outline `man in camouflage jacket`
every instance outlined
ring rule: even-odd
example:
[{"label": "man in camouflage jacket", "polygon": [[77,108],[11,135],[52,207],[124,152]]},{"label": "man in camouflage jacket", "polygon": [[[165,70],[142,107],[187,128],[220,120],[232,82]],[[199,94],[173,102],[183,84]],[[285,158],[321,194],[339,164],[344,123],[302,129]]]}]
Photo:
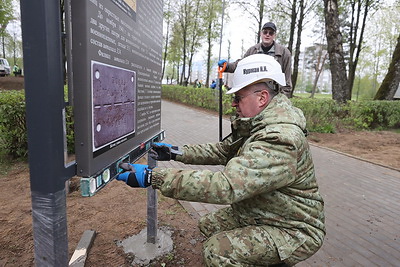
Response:
[{"label": "man in camouflage jacket", "polygon": [[[204,245],[204,260],[207,266],[243,266],[279,264],[283,262],[289,265],[293,265],[310,257],[321,247],[325,234],[323,200],[319,193],[309,146],[305,134],[306,122],[302,112],[291,104],[290,100],[278,91],[277,82],[284,84],[284,75],[276,76],[272,71],[280,66],[272,57],[265,55],[253,55],[240,62],[238,68],[241,73],[251,72],[250,76],[235,74],[237,87],[233,87],[228,93],[236,93],[231,105],[237,109],[237,115],[232,118],[232,133],[221,142],[214,144],[186,145],[180,148],[180,153],[176,152],[177,147],[162,143],[155,144],[153,154],[158,160],[174,159],[188,164],[211,165],[225,165],[224,170],[219,172],[177,169],[154,169],[151,176],[146,170],[144,178],[165,196],[177,199],[218,204],[229,204],[230,206],[203,216],[199,222],[200,231],[208,238]],[[266,66],[270,71],[263,73],[254,66],[265,60],[276,62]],[[138,172],[134,178],[132,173],[127,181],[138,179]],[[257,74],[252,79],[251,74]]]}]

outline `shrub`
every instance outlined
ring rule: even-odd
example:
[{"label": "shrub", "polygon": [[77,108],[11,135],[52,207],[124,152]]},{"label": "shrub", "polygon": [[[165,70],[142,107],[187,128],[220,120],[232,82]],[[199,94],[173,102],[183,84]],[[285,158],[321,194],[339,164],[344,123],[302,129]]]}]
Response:
[{"label": "shrub", "polygon": [[353,125],[359,129],[377,129],[400,128],[400,101],[382,101],[384,100],[375,101],[369,100],[371,101],[361,101],[357,102],[351,101],[348,106],[349,112],[349,116],[347,119],[347,123]]},{"label": "shrub", "polygon": [[20,90],[17,91],[13,90],[8,91],[0,91],[0,131],[1,145],[2,147],[8,155],[14,158],[27,158],[27,151],[28,147],[26,126],[25,119],[25,100],[24,91]]},{"label": "shrub", "polygon": [[[187,87],[176,85],[162,85],[162,98],[186,104],[211,110],[218,111],[219,109],[219,91],[215,89],[207,88],[201,88]],[[231,96],[223,93],[223,114],[227,115],[231,114],[235,111],[231,107]]]},{"label": "shrub", "polygon": [[[295,106],[302,110],[307,120],[307,129],[314,132],[334,133],[338,127],[352,127],[358,129],[379,129],[400,128],[400,101],[350,101],[343,105],[339,105],[334,100],[327,99],[293,98],[291,100]],[[0,145],[2,150],[8,155],[14,158],[26,158],[28,149],[25,119],[25,102],[24,91],[0,91]],[[219,107],[219,91],[214,89],[206,88],[196,88],[171,85],[163,85],[162,90],[162,96],[163,98],[211,110],[218,111]],[[72,107],[66,107],[66,124],[68,152],[74,154],[74,124],[73,111]],[[228,115],[233,114],[235,110],[231,106],[231,95],[226,95],[223,91],[223,114]]]},{"label": "shrub", "polygon": [[312,132],[331,133],[336,132],[337,127],[340,123],[340,118],[342,115],[342,110],[340,106],[333,100],[329,99],[313,99],[309,98],[305,99],[297,98],[293,98],[292,101],[293,105],[301,109],[302,110],[307,121],[307,129]]},{"label": "shrub", "polygon": [[65,114],[66,126],[66,134],[67,148],[68,154],[74,154],[75,152],[75,147],[74,124],[73,107],[71,106],[67,106],[65,111],[66,115]]},{"label": "shrub", "polygon": [[[308,130],[313,132],[332,133],[336,132],[341,127],[346,127],[358,129],[377,129],[379,130],[400,127],[400,101],[357,101],[359,102],[350,101],[345,104],[337,104],[334,100],[325,98],[291,98],[293,105],[301,109],[306,117]],[[199,88],[186,87],[175,85],[162,85],[162,98],[212,110],[218,111],[219,94],[217,89]],[[231,96],[227,95],[223,92],[223,114],[227,115],[234,114],[235,109],[231,107]]]},{"label": "shrub", "polygon": [[[26,118],[25,113],[26,109],[25,96],[23,90],[0,91],[0,145],[2,150],[4,150],[5,154],[13,158],[27,159],[28,151],[28,146],[26,122]],[[70,106],[66,108],[66,126],[67,136],[66,136],[68,148],[68,153],[74,153],[74,131],[73,110]]]}]

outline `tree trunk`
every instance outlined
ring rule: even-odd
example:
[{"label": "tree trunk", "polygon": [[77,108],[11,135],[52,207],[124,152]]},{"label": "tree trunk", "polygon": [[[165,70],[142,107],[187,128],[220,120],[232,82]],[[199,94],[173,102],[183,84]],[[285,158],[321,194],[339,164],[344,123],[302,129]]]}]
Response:
[{"label": "tree trunk", "polygon": [[4,34],[1,35],[2,41],[2,46],[3,58],[6,58],[5,49],[5,39]]},{"label": "tree trunk", "polygon": [[168,19],[167,24],[166,28],[167,28],[165,43],[164,52],[164,53],[162,69],[162,72],[161,79],[163,79],[165,71],[166,64],[168,52],[169,35],[169,26],[170,22]]},{"label": "tree trunk", "polygon": [[342,37],[339,26],[339,17],[337,0],[324,0],[324,10],[325,22],[327,41],[328,50],[330,62],[330,66],[332,81],[332,89],[333,99],[339,103],[344,103],[351,98],[347,75],[343,52],[343,44]]},{"label": "tree trunk", "polygon": [[208,30],[209,30],[207,38],[207,46],[208,44],[207,51],[207,69],[205,85],[208,89],[209,85],[210,74],[211,66],[211,62],[212,48],[211,31],[211,25],[210,23]]},{"label": "tree trunk", "polygon": [[290,97],[292,97],[294,92],[297,80],[298,73],[299,59],[300,54],[301,38],[302,29],[303,25],[304,13],[304,0],[300,0],[300,12],[298,24],[297,35],[297,39],[295,51],[292,78],[292,89],[290,93]]},{"label": "tree trunk", "polygon": [[388,72],[385,77],[381,85],[376,94],[374,99],[377,100],[393,100],[393,98],[395,94],[399,87],[400,81],[400,34],[397,40],[397,44],[395,48],[391,62],[389,66]]},{"label": "tree trunk", "polygon": [[177,76],[176,80],[177,84],[180,84],[180,75],[179,71],[180,67],[180,64],[179,61],[176,67]]},{"label": "tree trunk", "polygon": [[252,19],[254,18],[256,22],[256,32],[254,32],[255,36],[255,41],[256,43],[260,43],[260,37],[261,29],[263,25],[264,15],[264,11],[266,6],[265,2],[267,1],[265,0],[257,0],[257,4],[255,5],[254,6],[252,2],[244,1],[235,1],[233,2],[237,4],[243,8],[245,13],[249,14],[250,18]]},{"label": "tree trunk", "polygon": [[199,42],[199,39],[200,33],[198,32],[199,28],[200,5],[200,1],[196,1],[195,6],[194,14],[190,17],[190,21],[188,22],[189,26],[188,28],[190,33],[188,37],[190,37],[188,41],[189,41],[189,46],[188,53],[189,51],[188,60],[188,73],[186,77],[185,78],[185,84],[183,85],[187,86],[191,81],[192,66],[193,62],[193,58],[196,52],[196,47]]},{"label": "tree trunk", "polygon": [[358,2],[357,10],[356,14],[357,18],[355,24],[352,19],[352,29],[355,29],[350,32],[351,37],[350,46],[349,74],[348,79],[349,83],[350,97],[351,99],[351,94],[354,82],[356,70],[359,58],[360,53],[362,48],[364,31],[365,31],[366,21],[370,5],[370,0],[366,0],[364,8],[363,20],[361,26],[359,39],[358,36],[358,27],[360,19],[362,3]]},{"label": "tree trunk", "polygon": [[297,1],[296,0],[292,0],[291,16],[290,33],[289,39],[288,46],[289,51],[292,53],[293,46],[294,40],[294,35],[296,24],[297,18],[296,5]]},{"label": "tree trunk", "polygon": [[188,34],[188,17],[190,13],[189,11],[190,11],[188,0],[185,0],[185,1],[182,12],[184,14],[180,14],[180,23],[182,31],[183,48],[182,51],[183,56],[182,63],[182,69],[181,71],[179,85],[183,85],[186,74],[187,53],[188,47],[187,48],[188,42],[187,38]]},{"label": "tree trunk", "polygon": [[316,73],[313,85],[312,92],[310,96],[310,98],[314,98],[314,97],[316,90],[318,82],[320,75],[322,72],[324,68],[325,62],[328,54],[325,53],[325,54],[322,59],[322,63],[321,60],[322,54],[323,52],[322,47],[318,55],[318,58],[315,70],[316,70]]},{"label": "tree trunk", "polygon": [[257,39],[256,43],[259,43],[260,41],[260,37],[261,29],[263,25],[264,12],[265,8],[265,0],[260,0],[259,2],[260,6],[259,4],[258,24],[258,28]]}]

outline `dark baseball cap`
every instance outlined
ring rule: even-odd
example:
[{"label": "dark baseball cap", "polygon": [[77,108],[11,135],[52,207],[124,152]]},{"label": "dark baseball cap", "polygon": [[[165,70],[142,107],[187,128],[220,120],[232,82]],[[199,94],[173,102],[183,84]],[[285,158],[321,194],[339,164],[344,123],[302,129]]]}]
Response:
[{"label": "dark baseball cap", "polygon": [[264,24],[262,28],[262,30],[266,28],[270,28],[274,30],[276,33],[276,26],[275,24],[271,22],[268,22]]}]

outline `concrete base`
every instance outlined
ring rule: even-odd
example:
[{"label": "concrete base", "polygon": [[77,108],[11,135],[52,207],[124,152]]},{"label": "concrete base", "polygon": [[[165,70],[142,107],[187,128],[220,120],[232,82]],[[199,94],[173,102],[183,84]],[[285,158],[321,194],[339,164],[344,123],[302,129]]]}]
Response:
[{"label": "concrete base", "polygon": [[118,245],[123,247],[125,253],[132,253],[134,256],[133,264],[142,265],[147,265],[152,260],[168,253],[173,250],[173,242],[171,236],[171,231],[164,229],[158,229],[157,233],[156,244],[147,243],[147,229],[143,229],[138,235],[132,236],[125,239],[119,242]]}]

